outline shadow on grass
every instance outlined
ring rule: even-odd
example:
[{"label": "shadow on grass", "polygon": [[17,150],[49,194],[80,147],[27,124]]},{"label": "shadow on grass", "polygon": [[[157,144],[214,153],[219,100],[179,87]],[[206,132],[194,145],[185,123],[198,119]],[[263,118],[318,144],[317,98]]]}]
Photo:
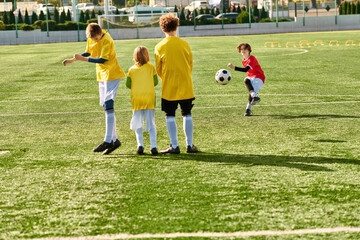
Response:
[{"label": "shadow on grass", "polygon": [[340,140],[326,139],[316,139],[318,140],[313,140],[314,142],[327,143],[343,143],[348,141]]},{"label": "shadow on grass", "polygon": [[162,157],[164,160],[185,161],[195,161],[212,163],[223,164],[241,165],[249,167],[260,166],[284,167],[289,168],[295,168],[304,171],[336,171],[326,166],[322,165],[329,164],[349,164],[360,165],[360,161],[352,159],[331,158],[321,157],[312,157],[290,156],[268,155],[249,155],[231,154],[215,153],[211,153],[199,152],[201,153],[192,154],[166,155]]},{"label": "shadow on grass", "polygon": [[[141,155],[121,153],[113,153],[102,158],[84,163],[80,160],[33,160],[29,160],[25,162],[15,160],[24,155],[24,152],[20,151],[7,157],[3,156],[0,160],[0,167],[9,168],[13,168],[20,165],[27,168],[32,168],[44,167],[48,168],[61,167],[73,167],[74,164],[78,166],[83,164],[87,165],[96,164],[105,164],[101,159],[110,162],[118,162],[131,160],[139,161],[139,164],[144,161],[155,161],[161,165],[161,161],[185,161],[183,162],[191,161],[202,162],[212,164],[237,165],[244,167],[250,167],[263,166],[292,168],[304,171],[325,171],[330,172],[335,170],[330,168],[329,164],[347,164],[360,165],[360,160],[340,158],[316,157],[287,156],[275,155],[247,155],[235,154],[213,153],[201,152],[194,154],[183,153],[176,155],[167,154],[163,155],[161,154],[154,156],[150,154]],[[337,141],[335,140],[318,140],[321,141]]]}]

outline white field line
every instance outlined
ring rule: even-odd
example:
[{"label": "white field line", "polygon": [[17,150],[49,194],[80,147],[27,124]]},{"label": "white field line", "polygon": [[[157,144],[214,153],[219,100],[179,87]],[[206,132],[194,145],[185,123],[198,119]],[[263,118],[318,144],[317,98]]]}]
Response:
[{"label": "white field line", "polygon": [[[308,52],[308,50],[304,49],[288,48],[265,48],[268,49],[274,49],[278,50],[279,49],[286,50],[284,49],[289,50],[299,50],[300,52],[292,53],[284,54],[280,54],[276,56],[285,56],[294,55],[303,54]],[[275,57],[273,56],[260,56],[256,55],[256,56],[258,59],[262,58],[271,57]]]},{"label": "white field line", "polygon": [[[54,115],[75,114],[80,114],[95,113],[99,113],[104,112],[99,110],[100,111],[89,111],[69,112],[57,112],[37,113],[29,113],[9,114],[0,114],[0,117],[24,116],[43,115]],[[356,103],[360,103],[360,101],[336,101],[334,102],[318,102],[302,103],[282,104],[278,104],[258,105],[254,106],[257,107],[270,107],[287,106],[308,105],[314,105],[333,104],[337,104]],[[210,107],[197,107],[194,109],[213,109],[232,108],[238,108],[242,106],[212,106]],[[120,110],[116,110],[116,112],[130,112],[133,110],[129,109],[118,109]],[[158,108],[156,108],[156,110],[161,110]]]},{"label": "white field line", "polygon": [[[93,96],[95,97],[84,97],[64,98],[59,98],[39,99],[21,99],[5,100],[1,100],[0,103],[15,102],[27,102],[48,101],[70,101],[77,100],[92,99],[96,99],[100,98],[97,96]],[[360,97],[360,95],[342,95],[326,94],[322,95],[316,94],[260,94],[263,96],[289,96],[310,97]],[[198,94],[200,95],[196,95],[196,97],[219,97],[242,96],[246,96],[249,94]],[[130,98],[130,96],[126,95],[128,96],[117,96],[117,98]]]},{"label": "white field line", "polygon": [[[56,115],[73,114],[80,114],[95,113],[99,113],[103,111],[80,111],[78,112],[55,112],[37,113],[29,113],[11,114],[0,114],[0,117],[20,116],[24,116],[41,115]],[[119,112],[128,111],[130,110],[117,110],[117,112]]]},{"label": "white field line", "polygon": [[[20,99],[8,100],[4,100],[0,101],[0,103],[5,102],[3,103],[10,102],[30,102],[47,101],[64,101],[81,100],[92,99],[96,99],[100,98],[97,96],[93,96],[95,97],[83,97],[65,98],[56,98],[40,99],[42,98],[36,99]],[[117,98],[130,98],[130,96],[117,96]]]},{"label": "white field line", "polygon": [[[300,103],[282,104],[277,104],[259,105],[254,106],[257,107],[271,107],[284,106],[288,106],[305,105],[315,105],[332,104],[337,104],[354,103],[360,103],[360,101],[337,101],[335,102],[320,102],[304,103]],[[214,107],[198,107],[194,109],[209,109],[226,108],[233,108],[242,107],[240,106],[218,106]]]},{"label": "white field line", "polygon": [[163,238],[192,237],[206,237],[210,238],[229,237],[241,237],[264,236],[269,236],[292,235],[315,234],[337,233],[342,232],[360,232],[360,228],[350,227],[339,227],[337,228],[328,228],[306,229],[291,230],[279,231],[273,231],[269,230],[261,231],[234,232],[206,232],[184,233],[175,233],[143,234],[125,234],[103,235],[94,236],[72,237],[62,237],[44,238],[32,239],[35,240],[100,240],[131,239],[159,238]]},{"label": "white field line", "polygon": [[2,155],[10,152],[8,151],[0,151],[0,155]]},{"label": "white field line", "polygon": [[334,101],[332,102],[321,102],[305,103],[300,103],[284,104],[280,104],[258,105],[258,107],[262,107],[275,106],[286,106],[303,105],[315,105],[330,104],[347,103],[360,103],[360,101]]},{"label": "white field line", "polygon": [[[266,94],[259,94],[262,96],[290,96],[309,97],[360,97],[360,95],[343,95],[325,94],[321,95],[317,94],[275,94],[268,94],[264,93]],[[207,94],[205,95],[196,95],[196,97],[219,97],[236,96],[247,96],[250,94]]]}]

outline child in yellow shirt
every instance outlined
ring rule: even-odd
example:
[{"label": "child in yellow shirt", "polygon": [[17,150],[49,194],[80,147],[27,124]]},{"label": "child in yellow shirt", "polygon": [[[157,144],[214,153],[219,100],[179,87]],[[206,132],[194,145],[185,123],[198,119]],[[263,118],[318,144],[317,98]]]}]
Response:
[{"label": "child in yellow shirt", "polygon": [[179,20],[174,14],[170,13],[160,17],[160,26],[166,37],[160,41],[155,47],[155,53],[156,69],[158,74],[162,81],[162,94],[161,98],[162,102],[162,111],[164,111],[166,115],[166,124],[170,140],[170,147],[160,152],[162,153],[179,154],[180,150],[178,144],[177,131],[177,127],[175,119],[175,113],[179,104],[183,118],[183,127],[186,138],[187,153],[196,153],[200,151],[193,144],[193,122],[191,112],[195,98],[193,88],[192,74],[193,64],[193,56],[189,44],[184,40],[176,36]]},{"label": "child in yellow shirt", "polygon": [[96,68],[97,80],[99,84],[100,105],[104,108],[106,120],[106,132],[104,140],[102,143],[93,149],[94,152],[101,152],[104,154],[109,154],[121,145],[121,142],[117,139],[116,130],[116,120],[114,110],[114,103],[120,79],[125,76],[124,71],[119,66],[114,48],[114,42],[109,33],[104,30],[96,23],[91,23],[86,27],[87,43],[86,51],[82,54],[75,54],[72,59],[66,59],[62,62],[65,67],[67,63],[71,63],[75,61],[82,61],[96,63]]},{"label": "child in yellow shirt", "polygon": [[149,61],[149,54],[147,48],[143,46],[135,47],[133,58],[135,63],[129,70],[127,77],[126,86],[131,89],[131,98],[133,114],[129,128],[135,131],[137,143],[138,145],[136,153],[141,155],[144,154],[143,133],[144,118],[145,118],[146,124],[145,131],[149,132],[150,138],[150,149],[153,156],[158,154],[156,143],[155,107],[155,87],[158,83],[158,80],[155,68]]}]

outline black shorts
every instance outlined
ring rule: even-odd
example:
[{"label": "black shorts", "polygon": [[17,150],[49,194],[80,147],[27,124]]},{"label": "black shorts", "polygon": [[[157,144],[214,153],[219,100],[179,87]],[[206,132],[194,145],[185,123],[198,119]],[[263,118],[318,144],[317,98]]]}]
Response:
[{"label": "black shorts", "polygon": [[192,102],[196,98],[191,98],[193,99],[179,100],[174,101],[170,101],[163,99],[162,98],[161,106],[161,110],[165,112],[166,114],[166,116],[175,116],[175,112],[178,106],[179,103],[180,105],[182,116],[191,115],[191,110],[194,105]]}]

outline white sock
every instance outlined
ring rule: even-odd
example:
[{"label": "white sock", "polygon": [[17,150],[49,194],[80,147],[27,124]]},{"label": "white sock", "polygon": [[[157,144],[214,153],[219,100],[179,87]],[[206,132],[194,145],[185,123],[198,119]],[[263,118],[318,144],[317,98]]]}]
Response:
[{"label": "white sock", "polygon": [[249,101],[246,108],[247,109],[249,109],[250,110],[252,106]]},{"label": "white sock", "polygon": [[186,138],[186,142],[187,146],[193,146],[193,122],[191,114],[183,117],[183,127]]},{"label": "white sock", "polygon": [[138,147],[140,146],[144,146],[143,143],[143,129],[141,128],[139,128],[135,130],[136,138],[138,146]]},{"label": "white sock", "polygon": [[254,91],[250,91],[250,95],[254,98],[255,97],[257,97],[257,93]]},{"label": "white sock", "polygon": [[112,132],[112,141],[115,142],[117,138],[116,127],[116,118],[114,113],[113,131]]},{"label": "white sock", "polygon": [[114,129],[115,116],[113,108],[112,110],[107,110],[105,111],[106,123],[106,134],[104,140],[106,142],[110,143],[112,141],[113,127]]},{"label": "white sock", "polygon": [[166,123],[169,136],[170,140],[170,142],[173,148],[174,148],[178,147],[177,130],[177,128],[175,118],[174,116],[167,116],[166,119]]},{"label": "white sock", "polygon": [[156,128],[152,128],[152,130],[151,128],[149,132],[150,138],[150,145],[151,143],[150,149],[156,148],[157,147],[156,140],[157,142],[156,137]]}]

